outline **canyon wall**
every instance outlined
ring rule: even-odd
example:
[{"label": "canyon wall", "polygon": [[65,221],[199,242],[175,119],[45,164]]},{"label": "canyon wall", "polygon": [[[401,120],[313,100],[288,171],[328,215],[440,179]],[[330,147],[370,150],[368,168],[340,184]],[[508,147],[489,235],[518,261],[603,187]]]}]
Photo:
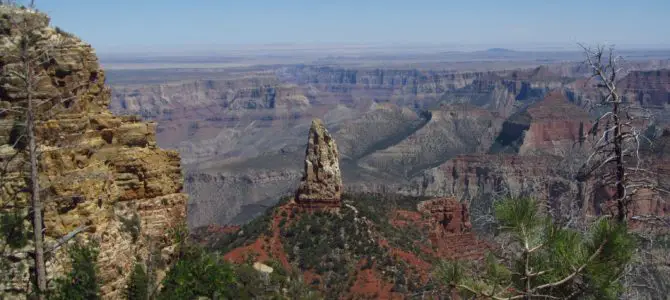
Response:
[{"label": "canyon wall", "polygon": [[[297,187],[302,168],[302,150],[306,145],[305,140],[312,118],[320,118],[338,142],[344,185],[352,191],[391,191],[411,189],[416,178],[460,155],[484,155],[502,153],[529,156],[569,156],[589,147],[588,141],[582,138],[594,116],[588,109],[599,97],[581,78],[587,71],[579,64],[568,63],[524,69],[483,72],[460,72],[445,70],[322,66],[316,65],[266,66],[227,72],[205,79],[145,85],[119,85],[114,88],[112,110],[121,113],[139,112],[149,119],[159,121],[157,141],[160,145],[180,150],[186,171],[188,192],[192,195],[190,225],[195,226],[245,220],[264,207]],[[650,68],[658,64],[634,63],[640,69]],[[635,89],[632,83],[626,95]]]},{"label": "canyon wall", "polygon": [[396,188],[424,169],[438,165],[456,155],[467,153],[486,153],[497,135],[505,118],[519,109],[517,102],[531,103],[542,98],[551,87],[560,85],[566,80],[543,69],[509,72],[458,73],[447,71],[360,69],[307,66],[269,68],[265,71],[255,70],[228,78],[159,84],[145,86],[127,85],[115,87],[111,109],[119,113],[139,113],[146,118],[159,121],[157,140],[161,145],[179,150],[187,174],[186,188],[191,196],[189,223],[191,227],[217,223],[238,222],[247,218],[235,218],[240,214],[248,216],[297,186],[301,170],[301,153],[306,145],[304,138],[314,117],[322,119],[338,142],[344,182],[347,187],[358,191],[387,190]]}]

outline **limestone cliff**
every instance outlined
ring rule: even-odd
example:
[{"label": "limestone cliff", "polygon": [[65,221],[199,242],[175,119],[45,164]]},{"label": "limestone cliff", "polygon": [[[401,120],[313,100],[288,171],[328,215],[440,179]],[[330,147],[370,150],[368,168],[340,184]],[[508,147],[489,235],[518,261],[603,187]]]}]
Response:
[{"label": "limestone cliff", "polygon": [[[142,122],[138,116],[116,117],[109,111],[110,91],[105,85],[105,75],[91,46],[71,35],[60,30],[48,27],[49,19],[45,14],[16,8],[0,7],[2,16],[0,24],[0,66],[6,67],[19,62],[9,54],[19,33],[13,21],[30,23],[35,29],[31,31],[41,40],[59,40],[60,44],[50,53],[52,58],[35,71],[45,78],[39,87],[38,100],[44,104],[37,117],[36,129],[38,146],[41,156],[39,161],[41,193],[45,206],[44,211],[45,239],[46,245],[54,245],[56,240],[78,228],[86,228],[77,238],[98,243],[100,276],[103,298],[120,299],[129,273],[135,261],[145,262],[150,251],[165,259],[169,259],[172,247],[169,229],[184,222],[187,195],[182,192],[183,182],[178,152],[159,149],[155,141],[156,123]],[[29,193],[25,190],[28,182],[26,156],[19,143],[15,143],[23,114],[6,113],[0,116],[0,163],[7,168],[2,175],[0,189],[0,211],[4,214],[15,213],[27,217]],[[12,258],[12,282],[7,286],[0,286],[0,298],[16,296],[26,291],[30,285],[27,265],[33,264],[26,254],[32,251],[31,243],[17,249],[5,246],[5,241],[0,239],[3,256]],[[19,93],[13,93],[8,88],[12,77],[3,67],[0,89],[0,107],[20,106],[24,102]],[[60,276],[67,267],[66,248],[61,248],[47,261],[47,273],[50,278]],[[31,228],[26,217],[24,227]],[[128,221],[140,217],[137,224]]]}]

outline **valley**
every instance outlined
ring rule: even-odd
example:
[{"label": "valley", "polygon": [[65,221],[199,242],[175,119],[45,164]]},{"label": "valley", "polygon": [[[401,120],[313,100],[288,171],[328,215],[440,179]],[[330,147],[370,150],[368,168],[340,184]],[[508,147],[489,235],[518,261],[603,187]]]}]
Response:
[{"label": "valley", "polygon": [[[564,160],[573,153],[584,152],[584,134],[597,114],[591,108],[599,96],[591,84],[586,84],[587,69],[579,62],[548,63],[507,59],[512,65],[509,69],[478,71],[472,72],[470,67],[484,64],[482,60],[471,59],[452,69],[440,69],[437,61],[431,69],[395,69],[390,61],[390,67],[304,65],[273,65],[222,69],[158,70],[109,70],[109,75],[113,93],[112,111],[119,114],[140,114],[144,119],[158,122],[157,139],[160,146],[176,149],[181,153],[185,176],[185,187],[191,198],[189,204],[189,226],[194,228],[211,224],[240,224],[246,222],[285,195],[293,194],[302,173],[301,165],[309,124],[313,118],[322,118],[338,143],[346,190],[360,192],[400,192],[413,195],[475,197],[475,191],[488,184],[476,178],[453,180],[450,188],[436,187],[425,182],[449,183],[434,178],[445,166],[481,161],[490,172],[523,174],[526,167],[537,170],[538,178],[516,178],[517,192],[530,187],[524,180],[539,180],[551,166],[550,159]],[[669,119],[664,104],[669,94],[663,79],[667,71],[653,71],[670,65],[667,59],[641,59],[631,54],[629,73],[622,84],[627,99],[652,112],[654,128],[661,131]],[[647,95],[643,86],[654,86]]]},{"label": "valley", "polygon": [[[604,22],[612,28],[605,34],[588,33],[595,8],[566,12],[558,4],[526,3],[522,10],[508,3],[429,5],[393,1],[281,3],[275,2],[164,2],[157,5],[91,2],[53,4],[31,1],[0,0],[0,299],[177,299],[664,299],[670,292],[670,56],[666,35],[648,22],[663,22],[663,4],[610,9],[635,22]],[[570,48],[565,41],[599,38],[626,41],[617,49],[602,44]],[[563,21],[567,12],[587,20]],[[644,21],[634,19],[645,8]]]}]

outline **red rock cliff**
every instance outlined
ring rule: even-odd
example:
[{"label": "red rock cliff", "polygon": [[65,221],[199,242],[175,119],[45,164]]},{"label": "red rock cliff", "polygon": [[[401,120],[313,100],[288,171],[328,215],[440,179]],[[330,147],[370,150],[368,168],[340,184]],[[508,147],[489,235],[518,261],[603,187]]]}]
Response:
[{"label": "red rock cliff", "polygon": [[451,259],[469,259],[478,258],[482,256],[486,248],[486,244],[478,240],[475,235],[471,230],[472,226],[470,222],[468,209],[465,203],[461,203],[453,198],[438,198],[418,203],[418,210],[425,218],[425,225],[430,231],[429,236],[432,244],[440,256]]}]

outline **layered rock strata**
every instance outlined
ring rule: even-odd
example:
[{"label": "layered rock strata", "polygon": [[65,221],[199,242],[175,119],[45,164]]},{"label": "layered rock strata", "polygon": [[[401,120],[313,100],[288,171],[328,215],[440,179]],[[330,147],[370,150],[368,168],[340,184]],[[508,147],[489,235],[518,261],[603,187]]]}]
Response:
[{"label": "layered rock strata", "polygon": [[[82,231],[68,243],[78,240],[83,243],[95,242],[99,250],[98,263],[102,297],[106,299],[122,299],[128,276],[134,264],[147,262],[151,252],[153,261],[160,260],[168,265],[174,248],[170,230],[184,223],[187,197],[182,191],[183,184],[179,153],[163,150],[156,146],[155,136],[156,124],[152,122],[143,122],[136,116],[116,117],[109,111],[110,91],[105,84],[105,75],[91,46],[68,33],[48,27],[49,19],[45,14],[16,8],[0,7],[3,22],[0,22],[1,53],[12,53],[14,44],[7,41],[19,39],[20,33],[15,24],[29,24],[34,28],[31,32],[41,41],[59,41],[59,46],[54,48],[49,61],[36,67],[34,73],[41,78],[34,101],[42,104],[37,114],[36,131],[39,160],[39,180],[44,208],[45,243],[48,249],[58,244],[58,240],[70,234]],[[0,286],[0,298],[22,298],[30,288],[29,268],[33,261],[28,258],[35,249],[27,232],[30,227],[28,215],[30,194],[27,189],[29,182],[26,149],[17,140],[24,114],[11,112],[0,115],[0,162],[3,167],[0,189],[0,214],[25,217],[23,223],[16,225],[25,229],[27,238],[23,243],[10,245],[6,237],[0,237],[4,257],[10,258],[11,282]],[[10,88],[14,81],[11,73],[5,71],[20,62],[9,55],[0,55],[0,66],[6,66],[0,77],[0,107],[20,107],[25,105],[25,97]],[[47,264],[48,278],[61,277],[68,268],[67,244],[49,253]],[[159,281],[165,270],[158,268],[157,274]]]},{"label": "layered rock strata", "polygon": [[504,122],[500,133],[492,150],[496,152],[514,152],[522,155],[544,153],[562,153],[586,142],[586,136],[590,128],[591,123],[589,114],[584,110],[569,101],[564,91],[560,90],[553,90],[544,99],[531,105],[526,109],[517,113]]}]

